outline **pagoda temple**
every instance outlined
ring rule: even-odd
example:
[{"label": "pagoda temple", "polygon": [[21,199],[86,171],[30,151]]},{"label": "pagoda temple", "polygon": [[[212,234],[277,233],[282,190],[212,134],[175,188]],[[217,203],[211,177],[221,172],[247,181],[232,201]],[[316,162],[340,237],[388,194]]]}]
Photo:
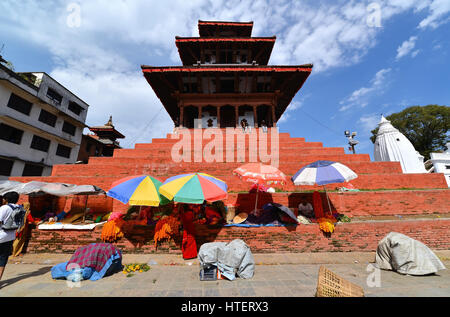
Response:
[{"label": "pagoda temple", "polygon": [[174,122],[175,127],[194,128],[194,119],[199,119],[202,125],[198,128],[215,127],[219,128],[238,127],[244,118],[250,126],[259,127],[264,124],[268,127],[275,127],[276,123],[310,74],[313,66],[311,64],[295,66],[269,66],[268,62],[277,37],[251,37],[253,22],[218,22],[198,21],[199,37],[176,37],[175,41],[183,66],[171,67],[161,67],[141,66],[146,79],[153,89]]},{"label": "pagoda temple", "polygon": [[[203,152],[201,148],[188,152],[189,160],[175,161],[172,155],[181,135],[194,133],[194,145],[199,135],[201,145],[209,145],[203,135],[239,127],[244,120],[252,127],[265,126],[278,134],[279,169],[289,178],[306,165],[319,160],[335,161],[346,165],[359,176],[350,183],[329,184],[327,197],[321,185],[295,185],[290,181],[276,189],[275,193],[264,192],[259,194],[256,208],[261,209],[266,203],[276,203],[286,206],[296,213],[300,202],[306,200],[313,203],[313,192],[319,192],[325,212],[344,214],[351,219],[351,223],[339,222],[331,236],[324,235],[317,223],[292,226],[246,228],[229,226],[212,226],[196,223],[196,239],[198,247],[207,242],[243,239],[254,253],[375,251],[381,238],[392,231],[405,234],[419,240],[432,249],[450,250],[450,191],[443,173],[403,173],[400,162],[373,162],[368,154],[346,154],[344,147],[324,147],[322,142],[310,142],[301,137],[291,137],[289,133],[278,133],[276,125],[279,119],[312,71],[312,65],[286,66],[270,66],[268,63],[276,37],[252,37],[253,22],[232,22],[198,21],[199,37],[176,37],[175,41],[182,63],[179,67],[141,66],[143,74],[174,122],[175,130],[164,137],[152,139],[150,143],[136,143],[133,148],[115,148],[112,157],[90,157],[87,164],[73,164],[55,165],[50,177],[15,177],[10,179],[22,182],[39,181],[82,185],[91,184],[108,191],[113,183],[121,179],[138,175],[150,175],[163,181],[175,175],[197,172],[208,173],[226,182],[228,186],[228,197],[223,202],[228,221],[241,212],[250,212],[255,209],[256,193],[250,191],[250,185],[233,174],[233,170],[252,160],[252,156],[242,156],[240,160],[225,161],[192,160],[192,155]],[[101,241],[101,226],[90,231],[62,230],[33,230],[28,252],[73,252],[81,245]],[[133,231],[117,242],[123,252],[168,253],[181,253],[180,246],[170,242],[156,249],[153,239],[155,226],[134,226]],[[104,195],[90,197],[89,201],[79,200],[81,205],[89,208],[91,213],[126,212],[130,206]],[[250,138],[269,141],[263,129],[253,129],[252,133],[243,133],[246,142],[243,146],[228,147],[228,138],[213,140],[227,146],[233,157],[237,157],[241,150],[249,148]],[[30,202],[32,210],[41,203],[33,198]],[[101,130],[115,132],[109,126]],[[58,204],[64,207],[64,197]]]}]

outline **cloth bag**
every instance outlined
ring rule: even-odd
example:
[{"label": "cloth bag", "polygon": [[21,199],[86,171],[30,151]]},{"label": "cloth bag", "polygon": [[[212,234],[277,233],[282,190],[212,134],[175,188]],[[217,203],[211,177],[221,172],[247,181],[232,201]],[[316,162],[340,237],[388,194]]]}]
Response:
[{"label": "cloth bag", "polygon": [[228,243],[224,242],[216,242],[206,243],[201,246],[198,254],[198,258],[201,266],[204,268],[212,265],[216,266],[223,276],[230,280],[234,280],[237,276],[245,279],[252,278],[254,274],[255,264],[252,254],[248,245],[242,240],[236,239]]},{"label": "cloth bag", "polygon": [[400,233],[391,232],[379,242],[376,253],[376,264],[382,269],[395,271],[401,274],[418,275],[424,275],[436,273],[437,271],[445,269],[445,267],[439,259],[427,246],[420,242]]}]

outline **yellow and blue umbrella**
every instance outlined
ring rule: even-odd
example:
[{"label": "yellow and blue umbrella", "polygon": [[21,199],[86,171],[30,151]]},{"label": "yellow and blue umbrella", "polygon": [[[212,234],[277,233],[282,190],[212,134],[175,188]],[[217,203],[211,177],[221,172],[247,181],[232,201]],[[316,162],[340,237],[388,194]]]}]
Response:
[{"label": "yellow and blue umbrella", "polygon": [[159,193],[159,188],[162,184],[162,182],[152,176],[142,175],[140,176],[132,176],[121,179],[113,183],[111,188],[107,193],[107,195],[120,201],[125,204],[143,206],[158,206],[171,202]]},{"label": "yellow and blue umbrella", "polygon": [[159,188],[159,193],[171,200],[177,202],[195,204],[202,204],[205,200],[211,202],[227,199],[227,191],[228,187],[225,182],[213,176],[203,173],[191,173],[189,174],[182,174],[168,178]]}]

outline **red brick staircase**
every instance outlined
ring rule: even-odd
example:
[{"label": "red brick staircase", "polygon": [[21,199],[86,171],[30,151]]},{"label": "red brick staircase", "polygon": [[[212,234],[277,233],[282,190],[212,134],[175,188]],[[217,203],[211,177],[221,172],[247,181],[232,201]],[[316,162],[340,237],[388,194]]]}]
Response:
[{"label": "red brick staircase", "polygon": [[[410,225],[421,229],[426,222],[417,222],[424,217],[428,217],[426,221],[431,222],[439,220],[439,234],[449,234],[450,222],[447,217],[450,213],[450,191],[442,174],[403,174],[399,162],[371,162],[369,154],[345,154],[344,148],[326,148],[319,142],[306,142],[304,138],[293,138],[287,133],[279,133],[279,167],[289,178],[305,165],[318,160],[328,160],[341,162],[357,173],[359,177],[350,182],[361,191],[341,193],[333,190],[348,184],[335,184],[326,186],[333,210],[353,217],[354,221],[367,221],[361,223],[339,224],[344,228],[367,231],[371,240],[386,228],[395,227],[396,222],[403,225],[398,228],[413,228],[404,225],[405,219],[411,219]],[[48,177],[15,177],[10,179],[25,182],[35,180],[76,184],[94,184],[107,191],[110,187],[111,183],[126,176],[147,174],[158,178],[162,181],[173,175],[194,172],[204,172],[215,176],[225,181],[229,188],[229,197],[224,203],[232,209],[236,208],[240,211],[251,211],[254,207],[255,195],[248,193],[250,185],[232,174],[233,169],[249,161],[249,135],[245,135],[245,146],[240,146],[234,141],[233,157],[232,162],[207,162],[203,156],[200,162],[194,162],[194,154],[201,154],[205,147],[212,140],[203,138],[191,142],[190,162],[174,162],[171,154],[174,145],[181,140],[180,134],[168,134],[166,138],[153,139],[152,143],[136,144],[134,149],[116,149],[113,157],[91,157],[88,164],[58,165],[53,167],[52,175]],[[268,202],[277,202],[295,209],[302,197],[310,199],[314,190],[324,190],[319,186],[294,186],[289,179],[288,184],[277,188],[277,193],[260,195],[258,207]],[[267,234],[284,231],[278,228],[255,228],[262,236],[255,239],[255,250],[262,252],[283,252],[284,247],[268,246]],[[129,207],[107,196],[89,200],[89,208],[98,211],[125,210]],[[291,244],[293,251],[308,250],[322,250],[315,242],[307,246],[302,242],[297,248]],[[222,140],[215,144],[223,144],[223,161],[226,157],[227,141],[224,133]],[[271,136],[267,133],[267,150],[271,151]],[[237,153],[245,153],[243,162],[237,162]],[[298,226],[291,235],[300,234],[303,226]],[[329,250],[334,248],[329,240],[323,250]],[[154,252],[151,246],[144,246],[143,252]],[[448,248],[448,242],[443,242],[435,246]],[[226,228],[224,232],[236,232],[236,228]],[[205,230],[205,241],[209,241],[211,237]],[[329,208],[323,194],[324,209]],[[383,228],[379,221],[388,221]],[[347,242],[347,235],[343,234],[342,240]],[[131,249],[137,245],[122,246]],[[43,246],[37,243],[36,250]],[[355,232],[349,229],[353,238]],[[371,223],[372,229],[365,228]],[[347,249],[363,248],[354,246]],[[216,237],[221,232],[214,232]],[[305,226],[314,231],[318,230]],[[257,141],[261,137],[257,134]]]}]

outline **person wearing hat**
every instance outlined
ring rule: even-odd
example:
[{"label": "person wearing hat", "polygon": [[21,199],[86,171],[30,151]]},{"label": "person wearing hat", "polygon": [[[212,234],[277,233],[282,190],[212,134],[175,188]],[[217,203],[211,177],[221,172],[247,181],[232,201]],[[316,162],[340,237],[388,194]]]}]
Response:
[{"label": "person wearing hat", "polygon": [[233,218],[233,222],[234,224],[238,224],[242,223],[247,220],[248,214],[244,212],[242,212],[240,213]]}]

